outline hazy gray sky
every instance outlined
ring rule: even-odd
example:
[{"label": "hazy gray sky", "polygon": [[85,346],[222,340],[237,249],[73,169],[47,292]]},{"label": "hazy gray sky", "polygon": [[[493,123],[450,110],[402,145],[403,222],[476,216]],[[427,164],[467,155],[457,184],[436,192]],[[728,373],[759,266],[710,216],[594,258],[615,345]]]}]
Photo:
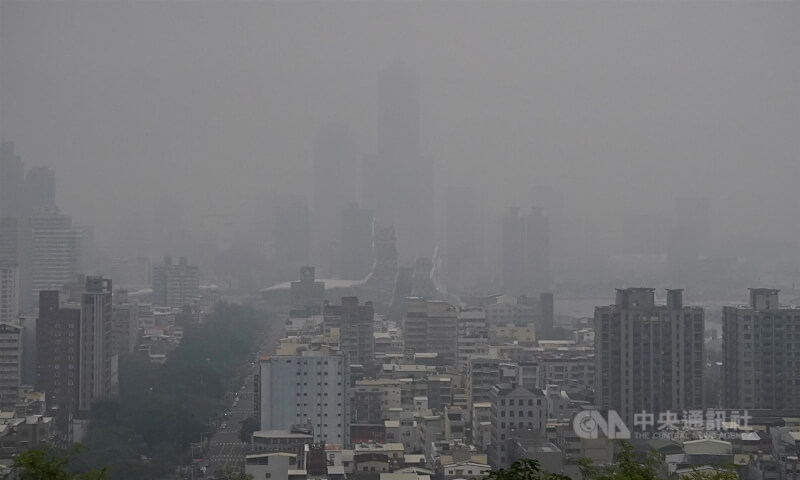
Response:
[{"label": "hazy gray sky", "polygon": [[58,196],[62,207],[84,223],[105,224],[131,210],[152,211],[155,201],[179,198],[191,213],[252,213],[255,197],[265,191],[302,190],[309,187],[314,136],[321,122],[341,119],[354,127],[359,154],[374,151],[376,72],[400,58],[418,70],[421,76],[423,151],[436,158],[438,185],[482,185],[497,203],[527,204],[532,185],[551,184],[566,192],[568,211],[597,215],[617,206],[633,212],[658,208],[671,213],[673,197],[690,194],[712,196],[716,223],[737,232],[769,226],[774,235],[791,232],[797,217],[800,149],[800,2],[378,2],[0,1],[0,136],[12,140],[28,165],[51,165],[58,174]]}]

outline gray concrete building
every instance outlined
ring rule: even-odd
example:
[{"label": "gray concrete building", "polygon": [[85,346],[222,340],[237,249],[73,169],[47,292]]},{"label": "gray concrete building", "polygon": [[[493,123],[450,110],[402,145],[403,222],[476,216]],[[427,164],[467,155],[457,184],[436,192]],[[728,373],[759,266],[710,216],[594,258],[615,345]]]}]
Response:
[{"label": "gray concrete building", "polygon": [[172,257],[166,255],[163,264],[153,266],[152,273],[153,304],[157,306],[178,308],[195,303],[199,297],[199,274],[198,267],[188,263],[187,257],[179,257],[178,263],[173,263]]},{"label": "gray concrete building", "polygon": [[759,288],[750,290],[750,303],[743,306],[724,306],[723,311],[723,404],[725,408],[760,409],[779,409],[800,408],[800,380],[796,374],[800,369],[800,308],[780,306],[779,301],[779,290]]},{"label": "gray concrete building", "polygon": [[457,355],[458,338],[457,334],[458,324],[457,318],[458,314],[457,308],[443,301],[431,301],[418,297],[407,298],[407,312],[405,317],[404,336],[405,354],[410,355],[417,353],[437,353],[441,365],[456,365]]},{"label": "gray concrete building", "polygon": [[656,305],[654,288],[617,289],[615,305],[595,308],[595,321],[596,403],[602,409],[616,410],[626,422],[632,423],[634,413],[645,411],[656,415],[668,411],[704,408],[703,383],[704,349],[704,312],[702,308],[683,306],[681,290],[667,290],[667,305]]}]

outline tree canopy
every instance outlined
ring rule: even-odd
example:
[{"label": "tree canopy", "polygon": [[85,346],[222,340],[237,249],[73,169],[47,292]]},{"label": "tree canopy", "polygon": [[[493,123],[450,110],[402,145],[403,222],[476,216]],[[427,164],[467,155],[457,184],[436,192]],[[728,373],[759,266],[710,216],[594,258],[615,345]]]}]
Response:
[{"label": "tree canopy", "polygon": [[[642,461],[637,460],[635,451],[630,443],[621,441],[615,464],[598,466],[585,459],[580,460],[580,469],[583,480],[664,480],[664,464],[658,455],[654,451]],[[539,462],[529,459],[520,459],[512,464],[510,468],[493,471],[489,476],[489,480],[571,480],[567,475],[546,472],[541,470]],[[738,475],[732,469],[721,469],[707,470],[695,469],[682,478],[688,480],[738,480]]]},{"label": "tree canopy", "polygon": [[88,447],[71,461],[71,467],[84,471],[99,465],[108,465],[108,477],[114,480],[160,478],[173,472],[176,466],[187,463],[190,457],[189,444],[200,440],[202,434],[212,430],[211,420],[226,410],[229,394],[243,379],[246,363],[252,359],[261,343],[269,321],[265,313],[254,308],[221,303],[203,324],[186,327],[181,344],[170,354],[166,363],[162,365],[151,363],[146,355],[132,354],[120,357],[120,396],[97,401],[92,407],[90,429],[84,443]]},{"label": "tree canopy", "polygon": [[14,462],[14,467],[18,469],[19,477],[20,480],[107,480],[107,473],[105,469],[97,470],[92,470],[82,473],[70,473],[68,467],[69,457],[58,452],[47,450],[31,450],[22,453],[15,457]]}]

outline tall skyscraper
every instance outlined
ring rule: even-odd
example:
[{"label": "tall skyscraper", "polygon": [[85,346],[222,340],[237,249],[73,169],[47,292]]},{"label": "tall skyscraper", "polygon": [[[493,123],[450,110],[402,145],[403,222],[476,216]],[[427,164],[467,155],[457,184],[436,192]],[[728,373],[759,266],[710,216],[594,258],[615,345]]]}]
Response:
[{"label": "tall skyscraper", "polygon": [[289,430],[294,425],[311,424],[315,442],[323,442],[331,444],[348,445],[350,441],[350,372],[348,358],[343,355],[324,355],[316,351],[307,351],[299,356],[265,356],[260,358],[258,382],[259,387],[257,401],[259,405],[261,430]]},{"label": "tall skyscraper", "polygon": [[504,293],[511,295],[527,295],[543,293],[550,290],[551,278],[550,279],[549,226],[547,217],[540,209],[534,208],[529,215],[520,215],[519,209],[515,207],[510,209],[508,213],[503,220],[503,244],[502,261],[503,271],[502,276]]},{"label": "tall skyscraper", "polygon": [[513,206],[503,219],[502,238],[502,286],[504,294],[513,295],[521,295],[529,292],[533,288],[527,285],[526,276],[527,271],[526,262],[526,242],[527,226],[526,217],[520,215],[519,208]]},{"label": "tall skyscraper", "polygon": [[324,326],[326,333],[333,329],[338,329],[339,333],[340,351],[348,357],[350,364],[357,364],[367,368],[373,366],[375,362],[374,357],[375,340],[374,335],[374,310],[372,302],[367,302],[363,305],[358,305],[358,297],[343,297],[340,305],[331,305],[326,302],[322,308]]},{"label": "tall skyscraper", "polygon": [[23,212],[24,165],[20,157],[14,153],[14,143],[6,140],[0,143],[0,219],[10,217],[20,217]]},{"label": "tall skyscraper", "polygon": [[351,204],[341,212],[340,258],[339,274],[343,279],[357,280],[365,278],[372,270],[375,258],[373,243],[374,214],[372,210],[361,208],[355,204]]},{"label": "tall skyscraper", "polygon": [[80,338],[78,408],[82,411],[89,411],[94,401],[105,396],[112,394],[115,387],[116,366],[112,346],[112,280],[101,277],[87,277],[85,290],[82,295],[80,321]]},{"label": "tall skyscraper", "polygon": [[36,371],[35,390],[46,393],[46,402],[49,408],[59,412],[57,422],[63,430],[70,418],[78,412],[78,393],[80,381],[80,362],[81,310],[78,304],[63,308],[60,303],[59,290],[39,291],[38,300],[39,316],[36,325]]},{"label": "tall skyscraper", "polygon": [[656,305],[654,289],[648,288],[617,289],[615,305],[595,307],[595,320],[596,404],[602,409],[616,410],[623,419],[631,424],[634,413],[645,411],[657,415],[668,410],[676,412],[688,409],[702,409],[704,405],[703,369],[704,365],[704,312],[702,308],[683,306],[681,290],[667,290],[667,305]]},{"label": "tall skyscraper", "polygon": [[779,306],[779,290],[759,288],[750,290],[750,301],[748,306],[723,306],[722,329],[723,339],[723,407],[728,408],[753,409],[800,409],[800,383],[797,379],[797,373],[800,366],[800,331],[800,309]]},{"label": "tall skyscraper", "polygon": [[42,165],[37,167],[32,167],[27,173],[25,181],[25,210],[27,214],[48,213],[52,213],[56,211],[55,185],[55,173],[48,167]]},{"label": "tall skyscraper", "polygon": [[319,311],[323,305],[325,298],[325,283],[321,281],[316,281],[316,269],[312,266],[305,266],[300,268],[300,280],[290,282],[290,304],[293,309],[301,310],[308,309],[315,311]]},{"label": "tall skyscraper", "polygon": [[484,243],[482,223],[482,208],[481,199],[478,192],[470,188],[458,188],[448,190],[446,197],[446,204],[444,264],[448,287],[460,288],[475,288],[477,279],[481,276],[484,270]]},{"label": "tall skyscraper", "polygon": [[199,274],[198,267],[188,263],[187,257],[179,257],[178,263],[173,263],[172,256],[165,256],[162,264],[152,266],[152,273],[153,304],[157,306],[181,308],[187,305],[192,305],[199,298]]},{"label": "tall skyscraper", "polygon": [[0,323],[6,322],[13,323],[17,321],[19,310],[19,284],[18,269],[16,265],[9,265],[0,263]]},{"label": "tall skyscraper", "polygon": [[374,209],[379,224],[383,226],[392,224],[396,227],[400,257],[403,263],[408,263],[418,257],[429,257],[434,247],[434,215],[435,209],[434,186],[434,168],[432,158],[422,155],[420,141],[420,84],[418,74],[402,64],[396,64],[378,74],[378,95],[377,154],[365,158],[363,195],[365,207]]},{"label": "tall skyscraper", "polygon": [[71,217],[57,213],[44,213],[30,217],[31,233],[31,281],[32,293],[34,297],[38,296],[38,292],[44,290],[57,290],[66,284],[73,282],[82,270],[83,236],[83,230],[73,227]]},{"label": "tall skyscraper", "polygon": [[30,220],[25,218],[0,218],[0,264],[17,266],[18,296],[18,311],[23,312],[33,312],[31,280],[31,238],[32,232]]},{"label": "tall skyscraper", "polygon": [[339,231],[339,223],[343,210],[350,204],[357,201],[357,173],[355,141],[347,125],[339,123],[325,123],[320,129],[314,145],[313,162],[313,192],[312,231],[313,237],[312,244],[318,265],[335,264],[335,259],[338,249],[336,245]]},{"label": "tall skyscraper", "polygon": [[296,272],[301,266],[308,265],[310,261],[310,213],[306,197],[299,194],[285,194],[275,202],[274,250],[273,259],[275,266],[285,278],[293,278]]}]

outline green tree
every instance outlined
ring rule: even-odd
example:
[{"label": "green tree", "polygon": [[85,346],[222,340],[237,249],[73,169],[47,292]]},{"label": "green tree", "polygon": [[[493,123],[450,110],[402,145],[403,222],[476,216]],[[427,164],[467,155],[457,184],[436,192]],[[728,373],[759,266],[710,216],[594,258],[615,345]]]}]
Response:
[{"label": "green tree", "polygon": [[[666,471],[663,461],[655,451],[651,451],[643,461],[639,461],[631,443],[621,441],[615,464],[599,466],[592,465],[587,459],[580,460],[580,468],[583,478],[587,480],[659,480],[663,478],[662,472]],[[739,477],[734,471],[727,469],[708,471],[702,471],[695,469],[686,478],[693,480],[735,480]]]},{"label": "green tree", "polygon": [[14,459],[14,465],[18,470],[20,480],[105,480],[107,477],[106,469],[94,470],[83,473],[70,473],[68,469],[69,457],[54,451],[42,450],[31,450],[20,454]]},{"label": "green tree", "polygon": [[520,459],[512,464],[509,469],[501,469],[490,473],[488,477],[491,480],[571,480],[567,476],[559,474],[555,474],[542,471],[538,461],[530,459]]},{"label": "green tree", "polygon": [[185,464],[190,454],[190,445],[209,432],[211,420],[223,412],[227,403],[226,395],[238,388],[242,381],[246,364],[253,359],[273,319],[264,312],[252,307],[220,303],[202,324],[187,326],[181,343],[169,356],[164,365],[150,362],[148,356],[134,353],[121,356],[119,365],[120,395],[98,401],[93,405],[91,422],[85,442],[88,448],[70,460],[69,467],[74,471],[85,471],[98,465],[108,466],[108,477],[117,480],[139,480],[145,478],[165,478],[173,474],[176,466]]},{"label": "green tree", "polygon": [[[663,480],[664,464],[656,452],[652,452],[642,461],[638,461],[636,453],[630,443],[622,442],[614,464],[601,466],[593,465],[588,459],[580,459],[580,469],[583,479],[588,480]],[[488,478],[492,480],[571,480],[567,475],[546,472],[541,470],[539,462],[529,459],[522,459],[513,463],[509,469],[502,469],[491,472]],[[695,469],[683,478],[690,480],[738,480],[738,475],[731,469],[725,468],[708,471]]]}]

